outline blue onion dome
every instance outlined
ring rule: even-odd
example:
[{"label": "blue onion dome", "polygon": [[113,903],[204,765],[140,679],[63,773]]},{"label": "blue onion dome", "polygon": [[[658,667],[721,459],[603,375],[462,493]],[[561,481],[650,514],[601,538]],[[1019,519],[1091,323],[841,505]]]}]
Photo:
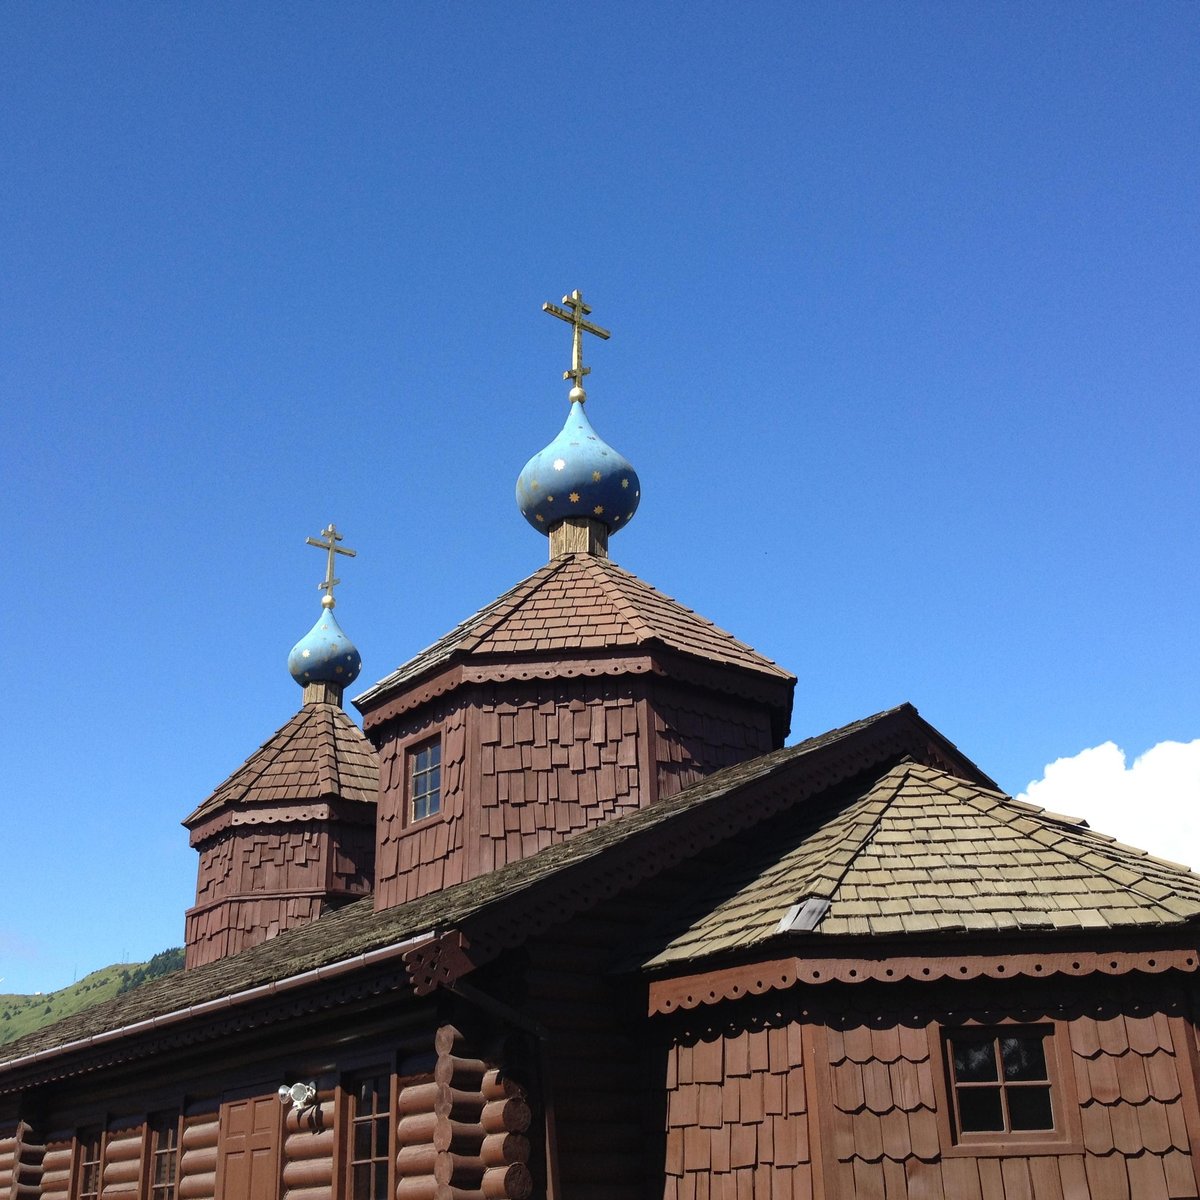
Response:
[{"label": "blue onion dome", "polygon": [[575,386],[570,393],[571,402],[566,421],[556,439],[529,460],[516,481],[516,500],[521,513],[533,527],[548,535],[551,527],[566,517],[587,517],[603,522],[611,533],[625,527],[636,511],[640,498],[640,481],[630,462],[598,436],[585,414],[583,389]]},{"label": "blue onion dome", "polygon": [[329,682],[344,686],[352,682],[358,677],[362,666],[359,652],[342,630],[328,602],[332,597],[325,596],[322,614],[312,628],[291,650],[288,660],[288,668],[294,680],[302,686],[315,682]]}]

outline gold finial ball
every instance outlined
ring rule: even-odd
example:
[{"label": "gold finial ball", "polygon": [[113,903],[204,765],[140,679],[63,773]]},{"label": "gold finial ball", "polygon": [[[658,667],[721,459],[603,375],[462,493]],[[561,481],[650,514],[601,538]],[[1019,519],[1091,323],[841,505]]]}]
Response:
[{"label": "gold finial ball", "polygon": [[324,609],[332,609],[335,605],[336,602],[334,597],[329,594],[325,594],[321,599],[321,604]]},{"label": "gold finial ball", "polygon": [[569,401],[573,403],[582,403],[586,401],[586,392],[581,386],[577,385],[569,391]]}]

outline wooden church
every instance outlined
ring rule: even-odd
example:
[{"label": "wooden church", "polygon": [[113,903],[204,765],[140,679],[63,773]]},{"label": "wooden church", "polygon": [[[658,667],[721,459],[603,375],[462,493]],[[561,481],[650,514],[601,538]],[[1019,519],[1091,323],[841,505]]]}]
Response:
[{"label": "wooden church", "polygon": [[636,512],[641,485],[631,465],[596,435],[585,412],[583,334],[605,337],[577,292],[549,310],[572,324],[574,342],[567,424],[518,478],[519,509],[549,539],[550,561],[357,698],[361,730],[341,707],[360,660],[332,613],[337,530],[323,531],[329,565],[320,618],[288,661],[304,697],[299,711],[184,821],[199,857],[196,903],[186,914],[187,968],[0,1048],[0,1197],[24,1200],[945,1200],[1151,1200],[1200,1195],[1196,988],[1200,877],[1002,794],[991,779],[907,704],[787,746],[794,677],[741,642],[613,563],[606,545]]}]

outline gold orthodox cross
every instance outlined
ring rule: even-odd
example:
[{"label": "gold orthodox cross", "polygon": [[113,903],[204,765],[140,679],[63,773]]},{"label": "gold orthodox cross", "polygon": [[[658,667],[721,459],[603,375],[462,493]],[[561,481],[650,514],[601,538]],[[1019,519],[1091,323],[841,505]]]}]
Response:
[{"label": "gold orthodox cross", "polygon": [[328,594],[322,598],[322,605],[331,609],[334,605],[334,589],[341,581],[334,576],[335,555],[339,554],[351,557],[356,556],[356,551],[342,547],[336,544],[343,540],[332,523],[320,532],[325,541],[310,537],[306,538],[306,544],[326,550],[328,555],[326,578],[317,587]]},{"label": "gold orthodox cross", "polygon": [[582,389],[584,376],[590,372],[590,368],[583,366],[582,335],[586,331],[604,340],[610,339],[610,332],[584,319],[592,312],[591,307],[585,304],[579,290],[575,290],[568,296],[563,297],[562,303],[565,308],[547,302],[541,307],[545,311],[573,326],[572,369],[563,373],[563,380],[574,379],[576,387]]}]

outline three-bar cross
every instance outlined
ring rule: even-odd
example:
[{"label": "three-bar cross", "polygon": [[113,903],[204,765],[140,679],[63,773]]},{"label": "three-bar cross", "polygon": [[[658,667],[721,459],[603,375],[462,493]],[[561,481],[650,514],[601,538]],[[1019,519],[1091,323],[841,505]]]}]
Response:
[{"label": "three-bar cross", "polygon": [[328,555],[326,578],[317,587],[328,594],[322,600],[323,605],[330,608],[334,606],[334,589],[341,581],[334,576],[335,555],[339,554],[351,557],[356,556],[356,551],[336,545],[342,540],[342,535],[337,532],[335,527],[332,523],[320,532],[325,541],[310,537],[306,538],[306,544],[326,550]]},{"label": "three-bar cross", "polygon": [[584,376],[590,372],[590,368],[583,366],[582,343],[582,333],[586,331],[604,340],[611,336],[610,332],[584,319],[592,312],[591,307],[585,304],[579,290],[575,290],[568,296],[563,297],[563,308],[548,302],[542,305],[543,310],[573,326],[572,369],[563,373],[564,380],[573,379],[576,387],[582,389]]}]

